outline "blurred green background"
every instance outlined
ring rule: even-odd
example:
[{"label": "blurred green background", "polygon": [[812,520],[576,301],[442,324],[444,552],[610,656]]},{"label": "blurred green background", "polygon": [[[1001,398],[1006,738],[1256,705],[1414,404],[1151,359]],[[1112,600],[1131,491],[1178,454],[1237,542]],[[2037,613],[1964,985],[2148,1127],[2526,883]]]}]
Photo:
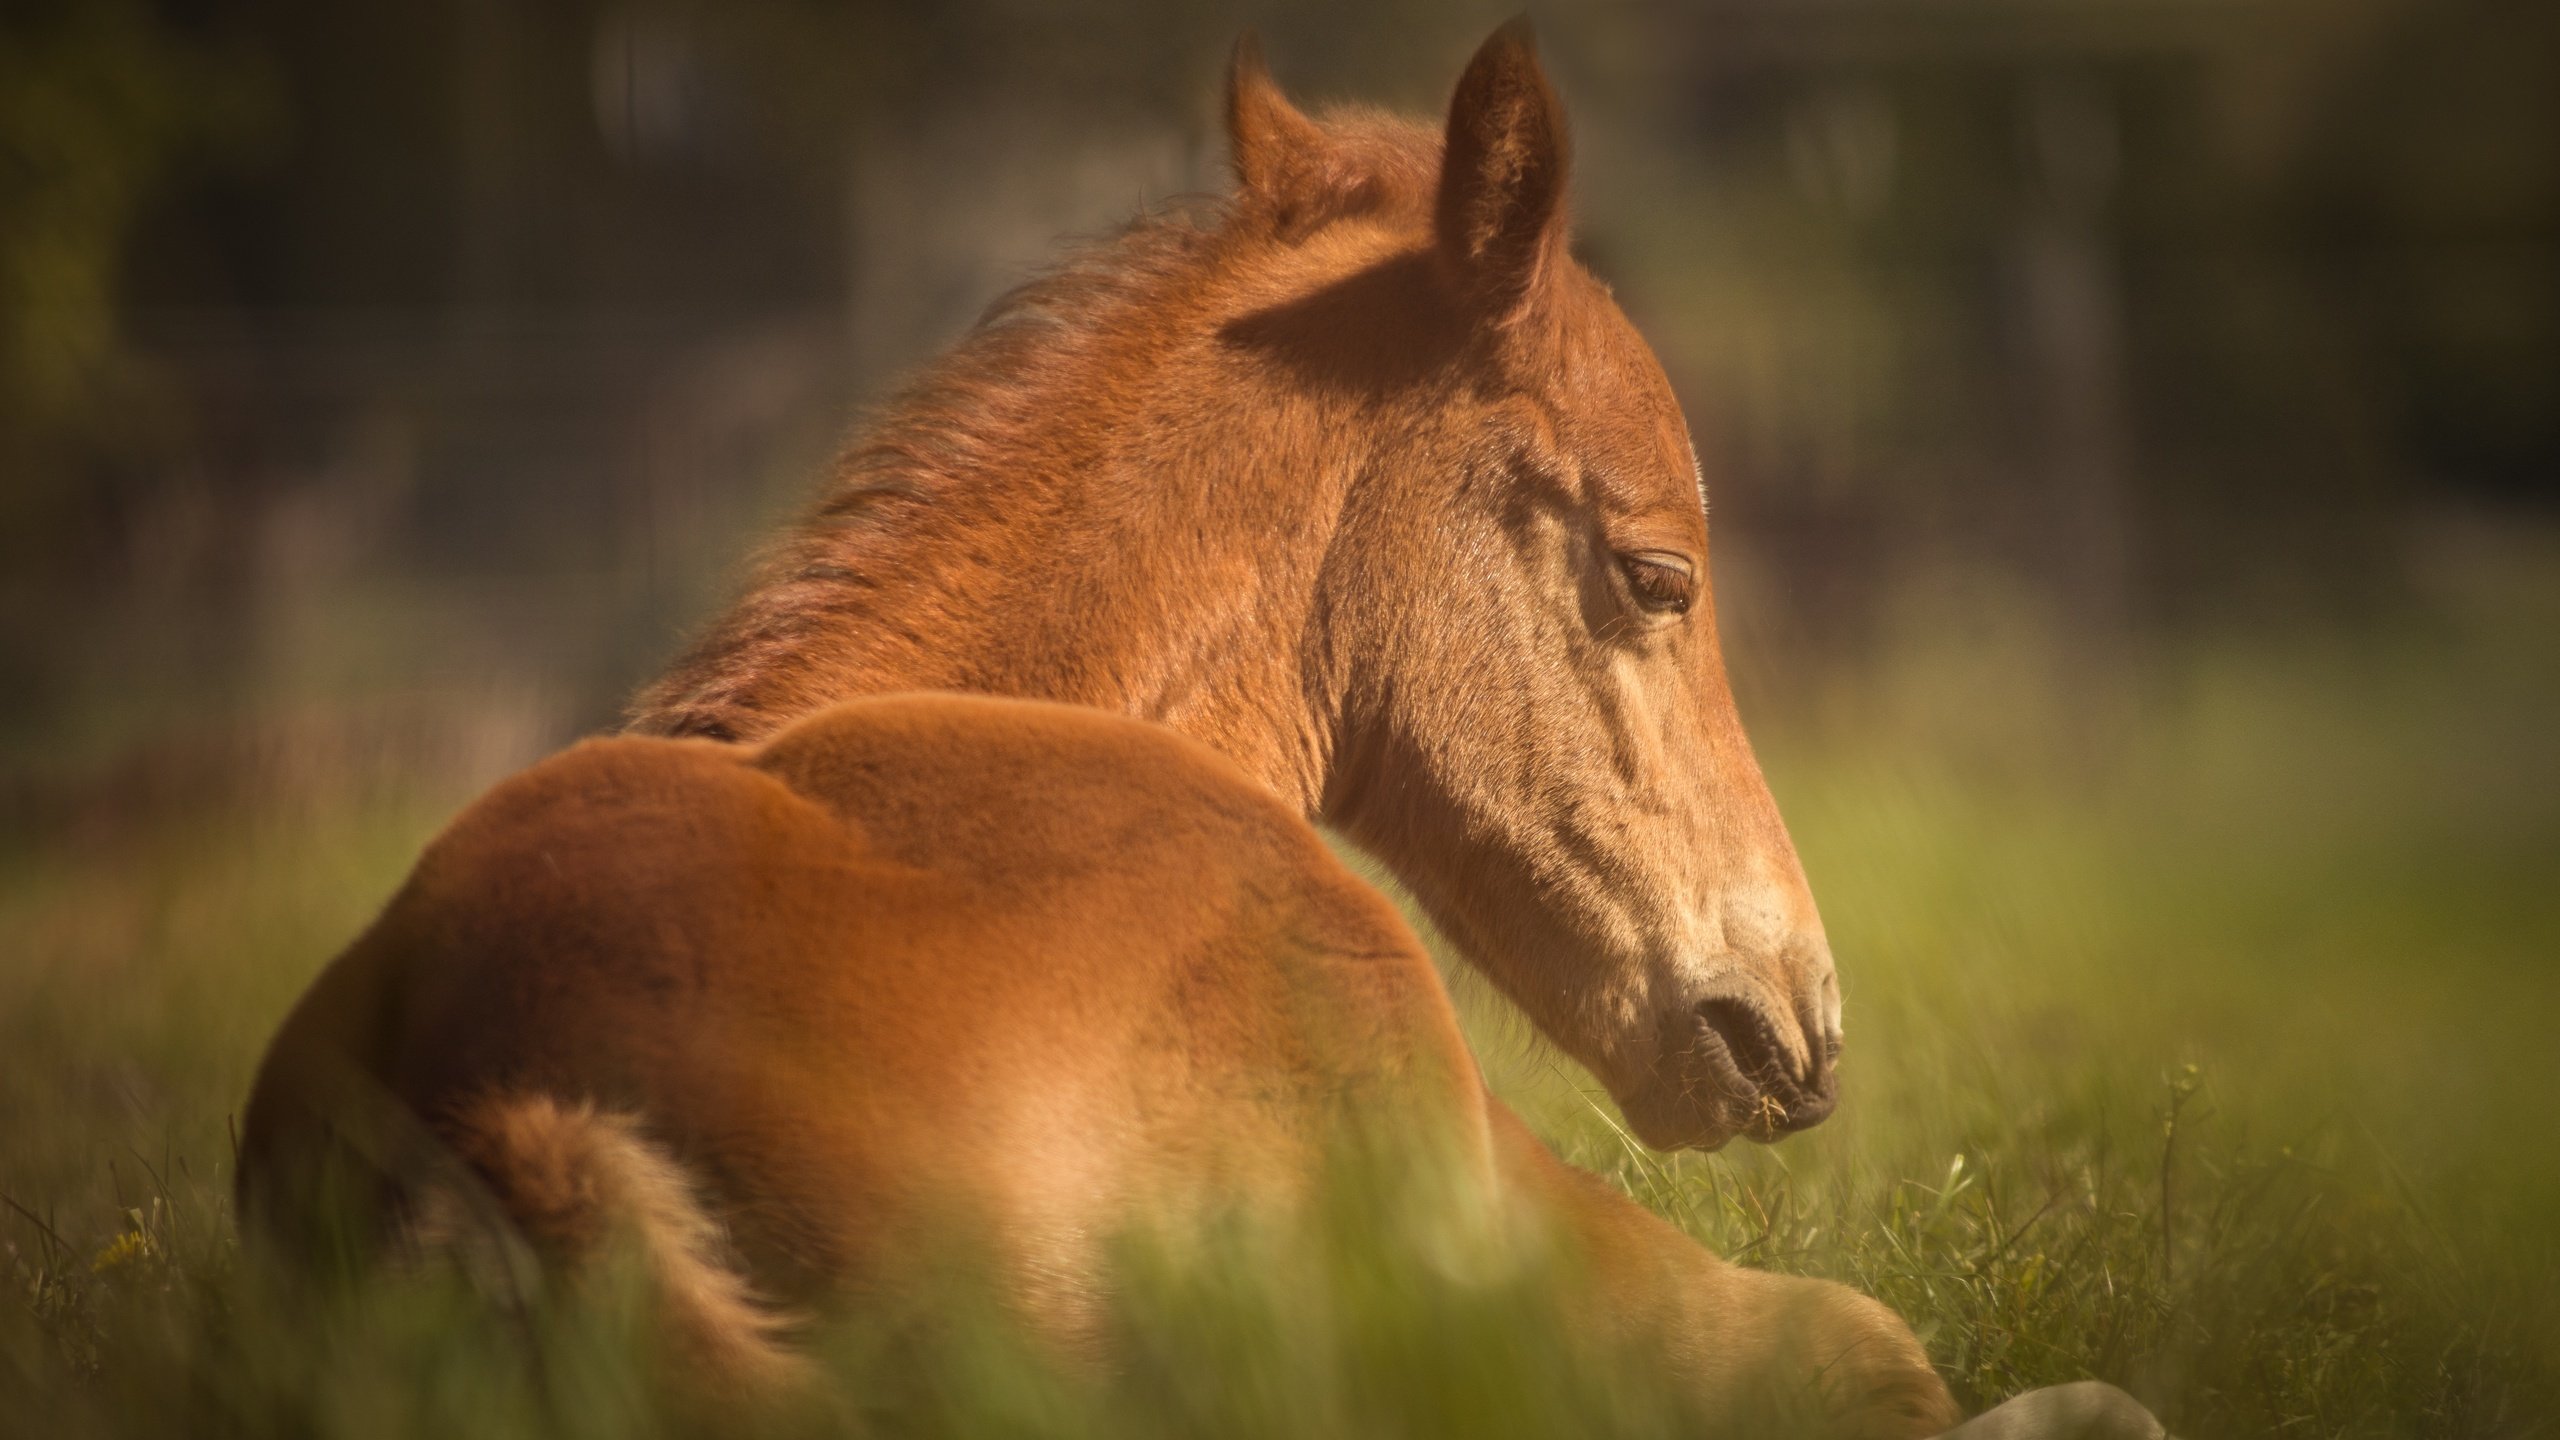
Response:
[{"label": "blurred green background", "polygon": [[[1666,1160],[1619,1143],[1605,1104],[1460,980],[1490,1070],[1561,1145],[1732,1254],[1864,1283],[1905,1309],[1967,1399],[2094,1372],[2133,1386],[2190,1434],[2549,1434],[2560,1409],[2560,1045],[2560,7],[2536,0],[1603,0],[1534,16],[1575,123],[1580,246],[1654,342],[1690,410],[1713,487],[1717,585],[1739,693],[1843,957],[1853,1044],[1841,1116],[1780,1148]],[[281,1007],[387,894],[426,835],[483,784],[613,717],[813,487],[859,409],[1075,236],[1224,181],[1215,100],[1227,46],[1251,24],[1295,96],[1432,111],[1502,7],[1381,0],[1275,9],[1118,5],[17,0],[0,14],[0,1195],[0,1378],[65,1427],[154,1430],[179,1406],[250,1429],[489,1428],[522,1377],[418,1391],[423,1321],[355,1326],[353,1350],[265,1349],[227,1238],[228,1118]],[[1300,1375],[1253,1390],[1263,1433],[1322,1428]],[[1209,1420],[1152,1391],[1094,1425],[1192,1434]]]}]

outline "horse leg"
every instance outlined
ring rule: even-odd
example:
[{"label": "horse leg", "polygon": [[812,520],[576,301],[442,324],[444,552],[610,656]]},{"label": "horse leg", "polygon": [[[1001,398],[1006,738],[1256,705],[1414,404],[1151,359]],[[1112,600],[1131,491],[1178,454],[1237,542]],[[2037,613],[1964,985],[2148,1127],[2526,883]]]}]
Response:
[{"label": "horse leg", "polygon": [[[1651,1349],[1669,1362],[1705,1410],[1745,1428],[1758,1416],[1792,1433],[1810,1418],[1819,1432],[1845,1440],[1916,1440],[1946,1431],[1960,1416],[1951,1396],[1909,1327],[1887,1307],[1842,1285],[1757,1271],[1729,1263],[1609,1185],[1558,1160],[1508,1109],[1490,1100],[1504,1179],[1513,1191],[1542,1209],[1582,1267],[1585,1310],[1605,1342]],[[2004,1431],[1991,1440],[2016,1440]]]},{"label": "horse leg", "polygon": [[1592,1311],[1620,1329],[1617,1339],[1659,1344],[1712,1411],[1733,1417],[1773,1410],[1791,1419],[1810,1407],[1822,1416],[1822,1432],[1853,1440],[2170,1440],[2160,1422],[2128,1393],[2100,1381],[2085,1381],[2026,1392],[1960,1425],[1952,1397],[1908,1326],[1884,1304],[1844,1286],[1748,1269],[1723,1260],[1609,1185],[1556,1159],[1507,1108],[1489,1100],[1505,1177],[1542,1204],[1580,1251],[1592,1288]]}]

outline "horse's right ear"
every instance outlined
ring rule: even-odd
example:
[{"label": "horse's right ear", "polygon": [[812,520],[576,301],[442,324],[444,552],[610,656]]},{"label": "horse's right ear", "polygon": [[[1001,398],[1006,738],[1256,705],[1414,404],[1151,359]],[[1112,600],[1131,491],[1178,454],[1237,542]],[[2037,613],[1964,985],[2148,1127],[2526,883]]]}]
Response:
[{"label": "horse's right ear", "polygon": [[1562,106],[1539,64],[1528,23],[1522,18],[1502,26],[1482,45],[1459,81],[1450,107],[1435,218],[1437,248],[1464,287],[1495,317],[1508,320],[1528,307],[1565,244],[1567,145]]},{"label": "horse's right ear", "polygon": [[1249,30],[1239,38],[1233,53],[1226,87],[1226,115],[1232,165],[1240,189],[1251,198],[1275,209],[1286,207],[1290,197],[1306,188],[1322,172],[1325,141],[1321,129],[1293,106],[1270,76],[1257,37]]}]

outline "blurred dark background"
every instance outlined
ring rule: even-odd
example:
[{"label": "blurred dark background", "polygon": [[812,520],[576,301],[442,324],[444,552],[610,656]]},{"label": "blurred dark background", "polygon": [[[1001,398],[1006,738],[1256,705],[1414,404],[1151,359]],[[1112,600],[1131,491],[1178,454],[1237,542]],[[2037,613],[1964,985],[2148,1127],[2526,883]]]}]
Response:
[{"label": "blurred dark background", "polygon": [[[1032,3],[524,3],[520,0],[9,0],[0,35],[0,793],[39,834],[254,784],[332,786],[383,769],[485,776],[601,724],[723,595],[758,538],[809,493],[858,409],[1076,235],[1224,180],[1215,101],[1227,46],[1251,24],[1302,103],[1357,99],[1435,113],[1465,56],[1508,6],[1343,0],[1261,11],[1134,1],[1079,13]],[[1719,578],[1746,678],[1856,663],[1892,641],[1927,576],[1999,594],[2107,673],[2198,627],[2400,624],[2444,575],[2560,520],[2560,7],[2535,0],[1615,0],[1535,15],[1576,124],[1582,246],[1652,338],[1690,408],[1714,477]]]}]

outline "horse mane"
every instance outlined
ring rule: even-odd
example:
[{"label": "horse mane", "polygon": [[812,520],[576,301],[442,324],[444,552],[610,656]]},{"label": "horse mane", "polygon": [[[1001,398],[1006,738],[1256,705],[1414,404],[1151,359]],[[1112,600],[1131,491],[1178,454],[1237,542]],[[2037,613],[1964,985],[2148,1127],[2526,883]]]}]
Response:
[{"label": "horse mane", "polygon": [[1084,378],[1078,363],[1087,349],[1143,304],[1207,269],[1227,238],[1227,207],[1218,199],[1180,196],[1097,239],[1086,240],[1042,271],[992,300],[960,340],[928,364],[867,418],[835,463],[830,486],[801,527],[823,529],[865,509],[868,495],[928,495],[936,486],[965,482],[995,450],[1044,421],[1045,413]]},{"label": "horse mane", "polygon": [[866,509],[869,496],[920,494],[972,472],[989,450],[1044,420],[1046,409],[1082,379],[1072,364],[1078,350],[1163,293],[1215,269],[1245,244],[1261,238],[1299,244],[1340,223],[1404,212],[1418,222],[1427,216],[1441,150],[1437,132],[1388,112],[1356,107],[1326,113],[1327,163],[1275,224],[1238,196],[1175,196],[1099,237],[1078,243],[1034,276],[996,297],[963,336],[871,413],[836,462],[828,490],[799,528],[822,529]]},{"label": "horse mane", "polygon": [[882,561],[988,514],[990,480],[1016,479],[1097,381],[1095,355],[1258,247],[1302,245],[1335,226],[1361,220],[1417,227],[1428,225],[1442,144],[1435,130],[1384,112],[1355,107],[1324,115],[1322,154],[1289,196],[1179,197],[1079,246],[992,302],[967,333],[862,419],[814,504],[756,562],[741,597],[627,710],[627,727],[639,733],[747,739],[741,721],[764,709],[747,693],[770,673],[808,670],[827,634],[865,623]]}]

